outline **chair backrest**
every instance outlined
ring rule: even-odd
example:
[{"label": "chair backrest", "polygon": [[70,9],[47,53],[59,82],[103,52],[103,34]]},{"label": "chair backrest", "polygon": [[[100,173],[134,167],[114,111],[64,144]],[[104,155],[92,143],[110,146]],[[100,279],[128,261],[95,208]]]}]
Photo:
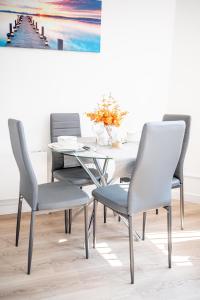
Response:
[{"label": "chair backrest", "polygon": [[10,135],[11,144],[14,156],[20,173],[20,193],[28,203],[33,210],[36,210],[37,206],[38,196],[38,186],[37,181],[29,156],[28,152],[25,138],[23,125],[21,121],[13,119],[9,119],[8,124]]},{"label": "chair backrest", "polygon": [[[50,130],[51,142],[57,142],[57,137],[60,136],[81,136],[80,117],[78,113],[52,113],[50,116]],[[52,172],[59,169],[64,168],[64,155],[60,153],[53,152],[52,155]]]},{"label": "chair backrest", "polygon": [[183,169],[184,161],[188,145],[189,141],[190,132],[191,122],[191,116],[187,115],[173,114],[165,114],[163,117],[163,121],[184,121],[186,125],[184,137],[181,153],[174,175],[176,177],[181,181],[181,184],[183,181]]},{"label": "chair backrest", "polygon": [[128,196],[128,213],[131,214],[169,205],[171,202],[171,184],[174,172],[180,156],[184,134],[185,128],[185,124],[182,120],[177,122],[156,122],[148,123],[144,125],[140,142],[136,163],[136,167],[131,178]]}]

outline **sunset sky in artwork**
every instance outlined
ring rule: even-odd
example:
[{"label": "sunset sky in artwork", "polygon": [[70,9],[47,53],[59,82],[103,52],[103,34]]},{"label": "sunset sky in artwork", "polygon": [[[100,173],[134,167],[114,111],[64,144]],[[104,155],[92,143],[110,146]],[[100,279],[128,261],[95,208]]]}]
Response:
[{"label": "sunset sky in artwork", "polygon": [[7,11],[12,11],[20,13],[34,14],[41,15],[46,15],[59,16],[77,18],[84,18],[101,19],[101,1],[97,0],[0,0],[0,11],[4,10]]}]

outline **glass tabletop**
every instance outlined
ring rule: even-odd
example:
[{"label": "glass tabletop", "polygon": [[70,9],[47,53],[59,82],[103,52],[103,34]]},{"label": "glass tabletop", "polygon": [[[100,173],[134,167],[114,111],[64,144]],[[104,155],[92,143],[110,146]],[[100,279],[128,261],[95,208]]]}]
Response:
[{"label": "glass tabletop", "polygon": [[95,138],[86,138],[82,137],[84,138],[78,138],[78,142],[82,143],[85,146],[89,148],[89,150],[86,150],[82,149],[79,151],[69,151],[57,149],[53,149],[53,148],[50,150],[57,152],[62,153],[65,155],[82,158],[111,159],[136,158],[138,149],[138,142],[133,142],[125,143],[119,148],[114,148],[111,146],[102,146],[98,145],[95,141]]}]

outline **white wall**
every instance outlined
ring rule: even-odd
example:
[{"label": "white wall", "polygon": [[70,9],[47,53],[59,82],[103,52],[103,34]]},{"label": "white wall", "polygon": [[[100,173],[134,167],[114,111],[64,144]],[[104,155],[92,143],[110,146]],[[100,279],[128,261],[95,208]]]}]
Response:
[{"label": "white wall", "polygon": [[[16,198],[18,189],[18,180],[17,171],[10,148],[7,125],[7,118],[14,117],[23,120],[29,145],[31,151],[46,150],[49,139],[49,113],[54,112],[80,112],[82,116],[82,127],[83,135],[90,135],[91,124],[84,116],[84,112],[92,110],[104,93],[111,91],[113,96],[118,99],[124,108],[131,111],[126,123],[136,131],[140,131],[143,123],[149,120],[159,120],[166,111],[169,85],[169,75],[171,64],[173,26],[175,10],[175,0],[103,0],[102,23],[102,48],[100,54],[45,51],[26,49],[0,49],[0,84],[1,90],[0,99],[1,103],[0,118],[1,137],[0,158],[0,168],[2,172],[0,184],[0,199],[7,199]],[[37,162],[35,167],[41,175],[41,182],[47,165]]]},{"label": "white wall", "polygon": [[199,85],[200,79],[200,0],[177,0],[176,8],[174,45],[171,81],[169,97],[168,112],[175,113],[181,113],[190,114],[192,117],[191,137],[187,157],[185,164],[185,182],[186,186],[185,190],[187,199],[200,201],[200,83]]}]

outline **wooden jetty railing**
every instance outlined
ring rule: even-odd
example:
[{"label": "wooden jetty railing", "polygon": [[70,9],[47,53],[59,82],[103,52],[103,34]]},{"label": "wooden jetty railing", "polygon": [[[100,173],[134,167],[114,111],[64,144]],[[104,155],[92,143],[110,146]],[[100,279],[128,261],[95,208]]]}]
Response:
[{"label": "wooden jetty railing", "polygon": [[59,39],[56,41],[58,41],[57,46],[58,44],[57,48],[58,46],[58,50],[63,50],[63,39]]},{"label": "wooden jetty railing", "polygon": [[[48,39],[46,35],[45,36],[45,31],[44,26],[41,26],[41,30],[39,30],[38,24],[39,23],[34,20],[32,16],[30,16],[18,15],[16,20],[14,20],[14,27],[12,23],[9,24],[9,31],[7,34],[7,43],[9,46],[16,47],[14,46],[21,47],[30,47],[27,45],[31,44],[31,49],[32,48],[43,48],[50,49]],[[64,43],[63,39],[57,39],[57,49],[59,50],[63,50],[64,48]],[[30,26],[27,25],[29,24]],[[31,43],[30,42],[31,39]]]}]

